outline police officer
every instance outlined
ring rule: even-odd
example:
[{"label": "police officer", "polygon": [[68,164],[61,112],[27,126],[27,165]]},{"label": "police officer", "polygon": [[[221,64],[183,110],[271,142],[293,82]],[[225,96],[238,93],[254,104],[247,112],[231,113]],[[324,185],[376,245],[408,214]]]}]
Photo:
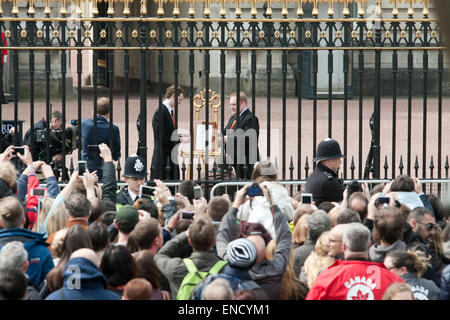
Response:
[{"label": "police officer", "polygon": [[342,180],[338,179],[337,173],[341,164],[341,158],[343,158],[339,144],[336,140],[326,138],[325,140],[319,143],[317,150],[317,154],[313,161],[317,164],[315,169],[312,174],[308,177],[305,188],[305,193],[312,193],[315,204],[318,205],[325,201],[338,202],[343,200],[343,194],[345,187]]},{"label": "police officer", "polygon": [[128,186],[124,188],[118,193],[117,198],[118,209],[122,206],[128,204],[132,205],[139,197],[140,186],[144,185],[147,174],[146,166],[143,160],[144,159],[137,155],[132,155],[126,159],[125,165],[124,176],[123,174],[124,179]]}]

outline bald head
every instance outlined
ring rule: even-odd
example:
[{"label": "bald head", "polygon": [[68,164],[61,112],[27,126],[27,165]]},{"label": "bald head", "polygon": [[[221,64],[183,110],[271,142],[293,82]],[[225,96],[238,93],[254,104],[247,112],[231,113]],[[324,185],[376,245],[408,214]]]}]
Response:
[{"label": "bald head", "polygon": [[99,265],[99,259],[97,255],[93,250],[87,248],[84,248],[74,251],[70,257],[70,259],[77,258],[84,258],[90,261],[95,265],[98,267]]},{"label": "bald head", "polygon": [[254,244],[257,250],[257,258],[255,263],[258,263],[265,259],[266,245],[264,239],[259,235],[251,235],[246,238],[249,240]]},{"label": "bald head", "polygon": [[342,248],[342,240],[344,231],[347,226],[347,224],[338,224],[331,229],[329,238],[328,242],[329,250],[328,255],[335,258],[340,254],[343,253]]},{"label": "bald head", "polygon": [[202,300],[232,300],[233,298],[233,291],[229,284],[227,280],[221,278],[217,278],[207,285],[205,287],[202,292]]}]

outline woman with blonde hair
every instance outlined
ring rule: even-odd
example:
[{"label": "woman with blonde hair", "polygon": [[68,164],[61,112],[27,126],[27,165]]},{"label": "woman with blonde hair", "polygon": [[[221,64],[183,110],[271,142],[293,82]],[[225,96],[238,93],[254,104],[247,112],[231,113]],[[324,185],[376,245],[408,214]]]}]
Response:
[{"label": "woman with blonde hair", "polygon": [[304,214],[300,217],[295,225],[292,236],[292,249],[294,249],[304,244],[307,239],[307,231],[306,224],[308,220],[311,215],[307,213],[308,214]]},{"label": "woman with blonde hair", "polygon": [[306,260],[300,276],[300,280],[307,283],[308,287],[311,288],[313,284],[316,277],[324,270],[331,266],[336,260],[332,257],[328,256],[329,248],[328,244],[330,235],[330,231],[326,231],[321,234],[317,241],[315,245],[315,250],[311,252],[311,253]]},{"label": "woman with blonde hair", "polygon": [[55,208],[53,213],[51,217],[50,217],[48,221],[46,230],[48,235],[55,233],[60,230],[66,228],[68,224],[69,218],[64,204],[62,204]]},{"label": "woman with blonde hair", "polygon": [[331,220],[332,224],[331,228],[332,226],[333,228],[336,224],[336,221],[339,216],[343,210],[344,209],[340,206],[335,206],[335,207],[331,209],[328,213],[329,216]]},{"label": "woman with blonde hair", "polygon": [[38,215],[38,219],[36,223],[34,225],[32,231],[38,232],[38,231],[43,224],[46,217],[52,205],[55,200],[54,198],[47,196],[45,196],[42,200],[42,206]]},{"label": "woman with blonde hair", "polygon": [[398,282],[391,284],[386,290],[382,298],[382,300],[415,300],[411,289],[411,286],[405,283],[401,283]]},{"label": "woman with blonde hair", "polygon": [[[293,265],[294,261],[293,256],[293,250],[291,246],[290,254],[290,258],[281,282],[280,299],[283,300],[304,300],[308,292],[308,288],[301,282],[295,274]],[[266,246],[266,258],[270,260],[274,258],[276,246],[276,242],[273,238]]]},{"label": "woman with blonde hair", "polygon": [[386,268],[403,279],[407,283],[412,286],[412,290],[415,300],[439,300],[440,290],[433,281],[422,278],[425,271],[430,265],[429,259],[426,254],[419,250],[395,250],[387,253],[384,262]]}]

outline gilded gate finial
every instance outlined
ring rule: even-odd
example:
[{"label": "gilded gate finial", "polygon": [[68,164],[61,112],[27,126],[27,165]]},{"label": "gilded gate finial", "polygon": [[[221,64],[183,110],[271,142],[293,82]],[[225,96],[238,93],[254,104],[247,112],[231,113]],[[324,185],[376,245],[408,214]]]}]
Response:
[{"label": "gilded gate finial", "polygon": [[240,5],[240,0],[232,0],[236,5],[235,13],[238,17],[239,16],[243,13],[242,12]]},{"label": "gilded gate finial", "polygon": [[19,10],[17,6],[17,0],[9,0],[12,2],[13,6],[11,13],[14,15],[15,15],[19,14]]},{"label": "gilded gate finial", "polygon": [[427,17],[429,15],[429,11],[428,6],[430,1],[431,3],[431,0],[421,0],[421,3],[423,3],[423,10],[422,12],[425,17]]},{"label": "gilded gate finial", "polygon": [[365,11],[363,5],[364,1],[366,4],[368,0],[358,0],[359,6],[358,15],[362,17],[363,16],[365,15]]},{"label": "gilded gate finial", "polygon": [[350,15],[349,4],[350,0],[342,0],[340,1],[344,3],[343,13],[345,17],[346,16]]},{"label": "gilded gate finial", "polygon": [[98,15],[99,13],[98,9],[97,2],[101,0],[91,0],[92,6],[92,11],[91,11],[93,15]]},{"label": "gilded gate finial", "polygon": [[35,13],[34,2],[37,0],[28,0],[28,14],[30,15],[34,15]]},{"label": "gilded gate finial", "polygon": [[416,3],[417,3],[417,0],[406,0],[404,1],[408,3],[408,9],[407,13],[409,16],[413,16],[414,15],[413,2]]},{"label": "gilded gate finial", "polygon": [[307,1],[308,0],[295,0],[298,4],[297,15],[299,16],[303,16],[304,13],[303,8],[303,3]]},{"label": "gilded gate finial", "polygon": [[173,4],[174,2],[173,14],[174,16],[178,16],[180,15],[179,4],[179,0],[170,0]]},{"label": "gilded gate finial", "polygon": [[130,15],[130,13],[129,4],[134,0],[121,0],[124,4],[123,15]]},{"label": "gilded gate finial", "polygon": [[398,3],[402,0],[388,0],[393,4],[393,8],[392,12],[393,16],[397,17],[399,13],[398,8]]},{"label": "gilded gate finial", "polygon": [[267,8],[265,13],[267,16],[271,16],[272,14],[272,8],[271,3],[272,5],[272,0],[264,0],[262,1],[267,3]]},{"label": "gilded gate finial", "polygon": [[309,0],[310,3],[313,3],[313,7],[312,14],[313,16],[317,16],[319,15],[318,4],[319,0]]}]

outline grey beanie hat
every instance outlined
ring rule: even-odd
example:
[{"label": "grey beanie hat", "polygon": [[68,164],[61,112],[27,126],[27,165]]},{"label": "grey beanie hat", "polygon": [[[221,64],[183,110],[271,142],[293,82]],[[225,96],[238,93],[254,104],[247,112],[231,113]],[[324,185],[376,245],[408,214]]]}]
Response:
[{"label": "grey beanie hat", "polygon": [[247,269],[251,267],[255,263],[257,256],[257,251],[255,245],[249,240],[245,238],[238,238],[228,244],[226,251],[227,260],[230,266],[241,269]]}]

